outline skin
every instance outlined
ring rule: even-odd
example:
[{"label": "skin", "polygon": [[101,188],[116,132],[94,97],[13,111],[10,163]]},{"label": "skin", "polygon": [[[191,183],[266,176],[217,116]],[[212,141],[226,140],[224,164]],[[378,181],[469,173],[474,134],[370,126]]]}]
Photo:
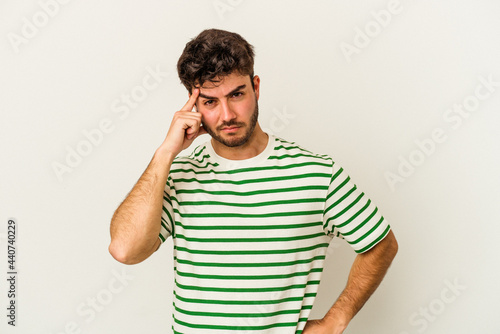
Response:
[{"label": "skin", "polygon": [[109,248],[110,254],[118,261],[125,264],[134,264],[142,262],[158,249],[160,242],[158,238],[161,226],[158,222],[161,220],[161,215],[164,187],[166,183],[172,162],[179,152],[189,147],[196,137],[206,132],[201,125],[201,113],[192,112],[199,92],[195,90],[184,107],[173,115],[173,119],[165,140],[156,151],[150,163],[136,184],[115,212],[112,218],[110,227],[111,241]]},{"label": "skin", "polygon": [[207,132],[202,124],[224,141],[235,142],[246,140],[236,147],[229,147],[216,140],[211,141],[217,154],[227,159],[238,160],[254,157],[263,151],[267,144],[267,134],[263,132],[257,121],[251,131],[251,119],[255,112],[259,96],[260,78],[255,75],[253,79],[255,90],[253,90],[249,77],[233,73],[223,78],[216,85],[209,83],[195,88],[183,108],[175,113],[166,137],[155,153],[149,165],[134,187],[114,213],[110,225],[111,240],[109,251],[117,261],[127,264],[135,264],[143,261],[158,249],[160,242],[158,238],[159,233],[164,189],[173,160],[181,151],[189,147],[198,136]]},{"label": "skin", "polygon": [[196,110],[201,113],[204,127],[212,137],[212,146],[218,155],[231,160],[239,160],[251,158],[262,152],[267,145],[268,137],[261,128],[256,117],[258,108],[257,104],[259,96],[260,79],[257,75],[253,77],[254,89],[253,91],[249,75],[244,76],[234,73],[222,78],[216,85],[209,82],[201,86]]},{"label": "skin", "polygon": [[398,249],[398,244],[392,231],[390,231],[387,236],[371,249],[364,253],[357,255],[351,268],[347,283],[345,288],[334,304],[323,318],[318,320],[308,320],[302,334],[338,334],[343,333],[349,323],[366,302],[380,284],[395,256]]},{"label": "skin", "polygon": [[[257,120],[260,79],[257,75],[253,77],[254,90],[249,77],[233,73],[220,79],[216,84],[208,82],[194,87],[188,101],[183,108],[175,113],[166,137],[155,153],[150,163],[134,187],[114,213],[110,225],[111,240],[109,251],[114,258],[123,264],[135,264],[143,261],[158,249],[160,243],[159,239],[163,192],[173,160],[183,150],[189,147],[198,136],[207,133],[211,134],[213,148],[218,155],[226,159],[237,160],[252,158],[264,150],[268,141],[268,136],[261,128]],[[349,323],[379,285],[397,252],[397,243],[392,230],[387,236],[369,251],[357,255],[351,269],[346,287],[328,312],[322,319],[308,320],[302,334],[338,334],[343,332]]]}]

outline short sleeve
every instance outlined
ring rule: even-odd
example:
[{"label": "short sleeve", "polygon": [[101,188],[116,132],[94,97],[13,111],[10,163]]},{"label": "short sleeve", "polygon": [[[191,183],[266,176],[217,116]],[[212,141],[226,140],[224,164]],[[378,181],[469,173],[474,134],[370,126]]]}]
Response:
[{"label": "short sleeve", "polygon": [[169,176],[164,189],[163,198],[162,210],[161,215],[161,227],[159,237],[161,243],[165,242],[167,238],[173,234],[173,216],[174,218],[172,203],[172,196],[175,190],[172,185],[173,183],[171,177]]},{"label": "short sleeve", "polygon": [[324,215],[323,220],[325,232],[330,235],[337,236],[344,239],[352,246],[356,253],[362,253],[370,249],[374,246],[387,235],[390,229],[389,225],[372,201],[360,190],[357,187],[341,166],[334,162],[332,168],[332,174],[325,203]]}]

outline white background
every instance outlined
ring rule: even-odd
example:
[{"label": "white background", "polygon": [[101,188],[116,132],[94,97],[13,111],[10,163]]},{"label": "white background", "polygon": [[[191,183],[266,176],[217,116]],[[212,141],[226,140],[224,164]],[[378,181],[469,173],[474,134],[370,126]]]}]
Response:
[{"label": "white background", "polygon": [[[331,155],[375,202],[391,224],[401,248],[382,285],[350,325],[346,333],[395,334],[434,333],[500,333],[499,243],[500,223],[499,129],[500,85],[500,3],[494,0],[442,1],[330,1],[120,1],[74,0],[67,3],[4,0],[0,4],[0,188],[1,278],[7,273],[7,220],[12,217],[17,220],[17,327],[7,326],[7,279],[0,279],[0,333],[169,333],[171,322],[172,256],[170,240],[145,262],[134,266],[119,265],[108,253],[110,217],[143,172],[167,132],[173,113],[183,106],[188,97],[176,74],[176,63],[186,43],[204,29],[214,27],[238,32],[256,47],[255,72],[261,77],[260,124],[272,133],[317,152]],[[333,243],[313,315],[321,318],[344,286],[355,252],[340,240]],[[161,76],[157,85],[125,115],[122,94],[139,93],[149,70],[158,69],[169,76]],[[91,145],[83,133],[94,133],[102,121],[109,129]],[[466,118],[449,113],[449,109],[468,102],[471,111]],[[428,143],[435,129],[442,129],[441,143]],[[87,155],[66,163],[70,152],[79,149]],[[392,187],[386,173],[399,174],[398,169],[404,174]],[[427,143],[427,154],[420,152],[417,142]],[[348,44],[357,51],[349,55],[342,51]],[[488,89],[479,78],[497,82]],[[401,166],[411,159],[414,163],[413,171]],[[53,166],[67,166],[59,177]]]}]

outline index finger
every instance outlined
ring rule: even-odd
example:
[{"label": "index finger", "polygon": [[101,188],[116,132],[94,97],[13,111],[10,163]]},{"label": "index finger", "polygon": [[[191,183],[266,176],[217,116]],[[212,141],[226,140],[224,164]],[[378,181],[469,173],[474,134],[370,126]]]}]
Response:
[{"label": "index finger", "polygon": [[188,101],[185,105],[181,110],[186,111],[192,111],[193,107],[194,107],[199,94],[199,89],[197,88],[195,89],[193,89],[193,91]]}]

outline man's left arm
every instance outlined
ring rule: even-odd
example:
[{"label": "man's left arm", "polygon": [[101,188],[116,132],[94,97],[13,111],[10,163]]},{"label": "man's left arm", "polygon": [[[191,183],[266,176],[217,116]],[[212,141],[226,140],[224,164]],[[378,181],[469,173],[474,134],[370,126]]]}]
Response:
[{"label": "man's left arm", "polygon": [[379,285],[384,277],[398,250],[398,244],[392,231],[389,231],[386,237],[371,249],[363,253],[357,255],[351,268],[347,284],[345,288],[327,314],[320,320],[309,320],[306,325],[302,333],[305,334],[342,334],[351,320],[363,306]]}]

